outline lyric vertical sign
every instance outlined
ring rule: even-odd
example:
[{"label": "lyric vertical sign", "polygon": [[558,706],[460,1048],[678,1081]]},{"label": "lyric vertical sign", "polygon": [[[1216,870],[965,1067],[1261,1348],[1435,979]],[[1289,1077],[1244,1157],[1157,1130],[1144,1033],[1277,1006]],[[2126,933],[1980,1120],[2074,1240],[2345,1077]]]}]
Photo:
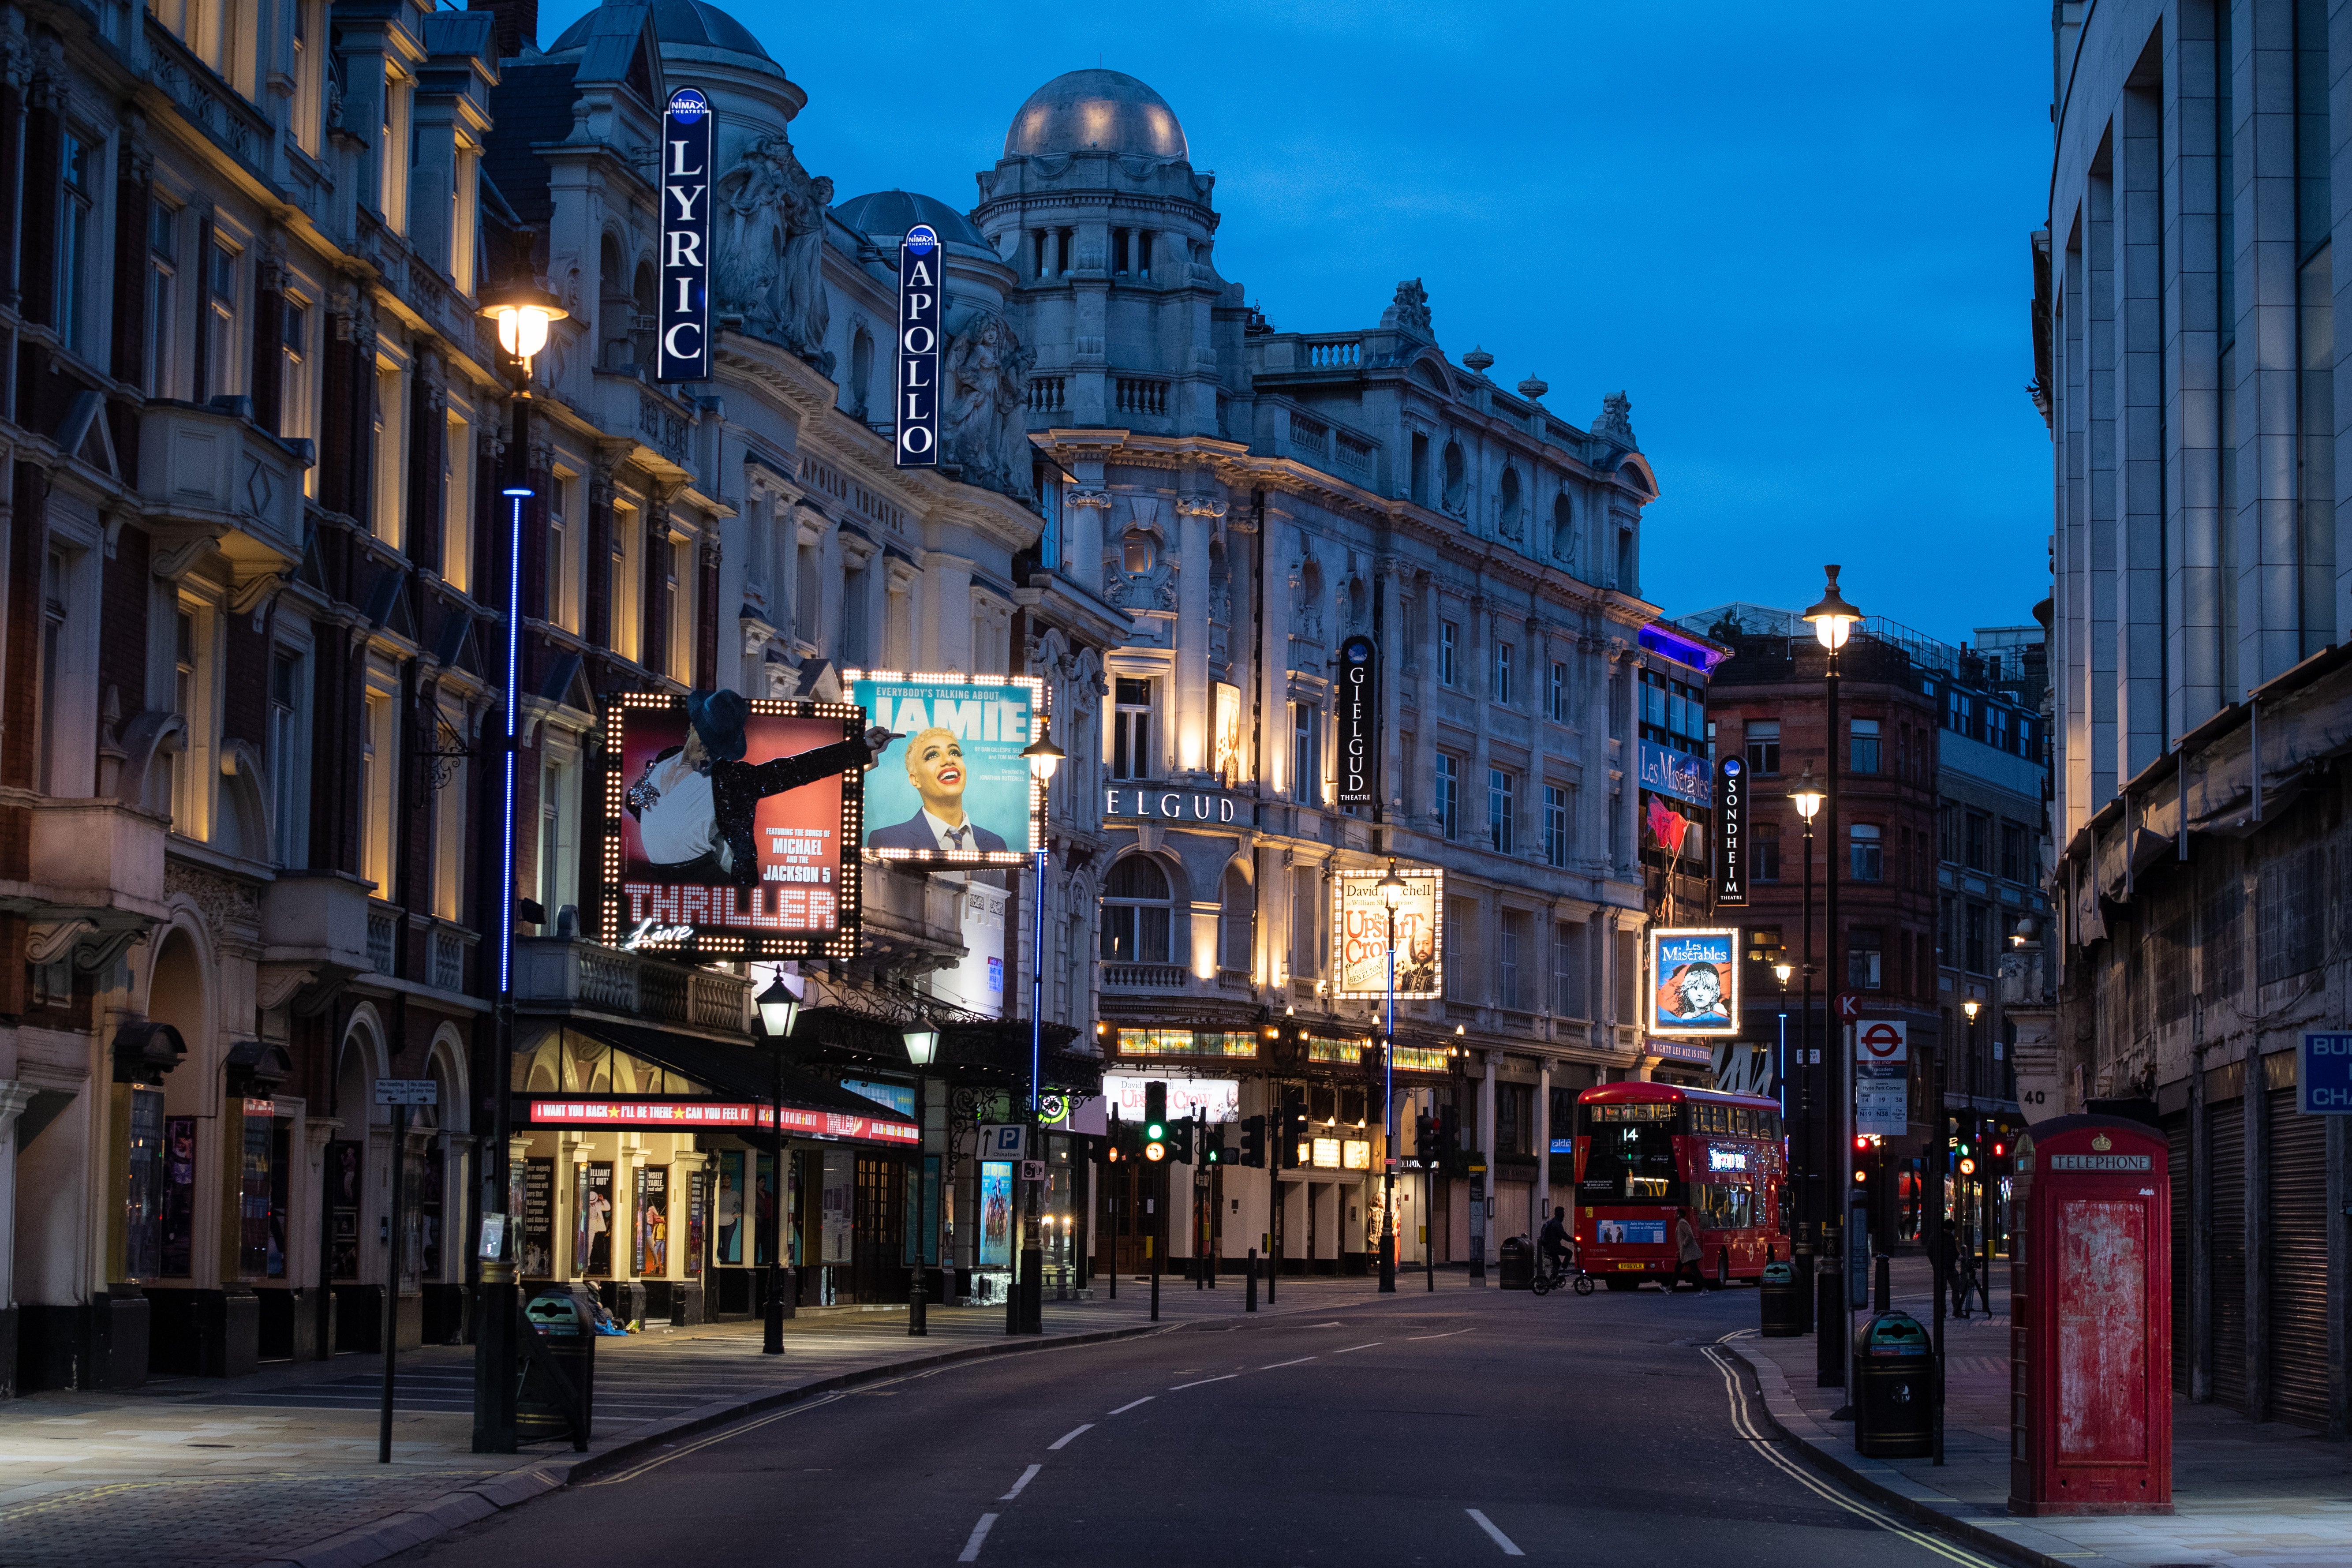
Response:
[{"label": "lyric vertical sign", "polygon": [[714,114],[700,90],[683,87],[671,94],[663,120],[661,177],[660,290],[656,379],[664,383],[708,379],[711,374],[709,297],[711,245],[710,202]]},{"label": "lyric vertical sign", "polygon": [[1716,876],[1716,903],[1717,907],[1743,907],[1747,902],[1743,866],[1745,795],[1747,780],[1743,760],[1728,755],[1719,762],[1717,797],[1717,859]]},{"label": "lyric vertical sign", "polygon": [[931,226],[918,224],[903,237],[899,258],[898,314],[896,353],[896,467],[936,467],[938,460],[943,299],[943,258],[940,240]]},{"label": "lyric vertical sign", "polygon": [[1343,643],[1337,698],[1339,805],[1379,805],[1378,771],[1378,721],[1380,702],[1376,646],[1369,636],[1351,636]]}]

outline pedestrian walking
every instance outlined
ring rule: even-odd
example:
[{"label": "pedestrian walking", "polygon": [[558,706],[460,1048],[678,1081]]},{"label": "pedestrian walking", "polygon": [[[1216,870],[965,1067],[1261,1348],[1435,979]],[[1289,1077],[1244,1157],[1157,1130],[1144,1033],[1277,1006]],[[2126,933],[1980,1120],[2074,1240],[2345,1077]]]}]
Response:
[{"label": "pedestrian walking", "polygon": [[1676,1268],[1668,1288],[1670,1291],[1679,1290],[1685,1272],[1689,1277],[1695,1289],[1703,1289],[1705,1283],[1700,1265],[1702,1254],[1699,1242],[1686,1215],[1679,1215],[1675,1223]]}]

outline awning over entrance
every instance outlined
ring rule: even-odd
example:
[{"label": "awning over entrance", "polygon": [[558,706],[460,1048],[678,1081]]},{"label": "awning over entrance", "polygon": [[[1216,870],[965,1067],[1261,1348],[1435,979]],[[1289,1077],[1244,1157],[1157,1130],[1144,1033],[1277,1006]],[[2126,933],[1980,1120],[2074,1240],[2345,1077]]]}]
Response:
[{"label": "awning over entrance", "polygon": [[785,1134],[911,1146],[920,1142],[918,1125],[876,1103],[787,1063],[778,1069],[766,1051],[747,1044],[740,1046],[593,1018],[566,1018],[516,1058],[512,1081],[518,1127],[624,1128],[678,1131],[764,1131],[773,1124],[773,1104],[781,1102]]}]

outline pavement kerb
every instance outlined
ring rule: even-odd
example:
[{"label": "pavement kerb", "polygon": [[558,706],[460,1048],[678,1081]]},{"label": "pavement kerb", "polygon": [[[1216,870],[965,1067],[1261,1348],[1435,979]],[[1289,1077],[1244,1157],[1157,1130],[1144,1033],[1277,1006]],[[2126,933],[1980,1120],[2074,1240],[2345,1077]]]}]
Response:
[{"label": "pavement kerb", "polygon": [[[2094,1568],[2099,1561],[2071,1551],[2063,1557],[2041,1551],[2010,1534],[1995,1532],[1969,1521],[1958,1510],[1981,1511],[1923,1485],[1894,1466],[1862,1456],[1840,1454],[1831,1434],[1794,1398],[1781,1367],[1744,1340],[1723,1342],[1745,1361],[1755,1376],[1767,1415],[1776,1430],[1801,1447],[1817,1467],[1830,1471],[1869,1499],[1938,1532],[2000,1558],[2033,1568]],[[2012,1529],[2035,1533],[2030,1521],[2021,1519]]]},{"label": "pavement kerb", "polygon": [[[718,1402],[671,1416],[603,1449],[576,1458],[551,1456],[540,1462],[499,1473],[452,1491],[421,1507],[396,1512],[291,1552],[258,1560],[252,1568],[363,1568],[436,1537],[647,1456],[660,1446],[841,1389],[986,1357],[1110,1342],[1210,1324],[1228,1326],[1226,1320],[1195,1318],[1106,1330],[994,1342],[875,1365],[743,1399]],[[1260,1309],[1259,1317],[1306,1315],[1406,1300],[1402,1289],[1390,1296],[1373,1296],[1370,1302],[1313,1303],[1293,1308]],[[1236,1311],[1233,1323],[1247,1321],[1245,1314]]]}]

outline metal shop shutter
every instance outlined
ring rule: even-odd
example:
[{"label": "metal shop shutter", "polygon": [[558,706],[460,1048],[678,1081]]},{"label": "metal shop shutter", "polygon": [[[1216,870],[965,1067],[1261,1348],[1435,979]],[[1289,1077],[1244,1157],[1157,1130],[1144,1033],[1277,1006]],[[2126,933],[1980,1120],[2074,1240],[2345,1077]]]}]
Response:
[{"label": "metal shop shutter", "polygon": [[2210,1265],[2213,1340],[2212,1389],[2215,1401],[2244,1413],[2246,1406],[2244,1104],[2241,1100],[2210,1106],[2208,1114],[2210,1157],[2211,1246]]},{"label": "metal shop shutter", "polygon": [[2169,1147],[2168,1170],[2170,1216],[2170,1296],[2173,1390],[2178,1397],[2189,1395],[2191,1359],[2189,1259],[2192,1226],[2189,1119],[2186,1111],[2164,1119],[2163,1125]]},{"label": "metal shop shutter", "polygon": [[2267,1198],[2272,1231],[2268,1265],[2271,1317],[2268,1349],[2271,1418],[2319,1430],[2327,1426],[2328,1358],[2326,1307],[2327,1234],[2325,1118],[2299,1114],[2295,1088],[2270,1089],[2267,1103],[2271,1143]]}]

